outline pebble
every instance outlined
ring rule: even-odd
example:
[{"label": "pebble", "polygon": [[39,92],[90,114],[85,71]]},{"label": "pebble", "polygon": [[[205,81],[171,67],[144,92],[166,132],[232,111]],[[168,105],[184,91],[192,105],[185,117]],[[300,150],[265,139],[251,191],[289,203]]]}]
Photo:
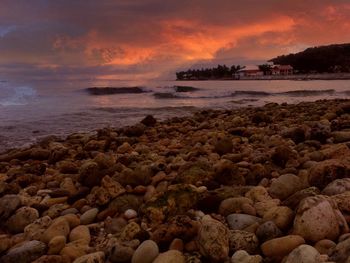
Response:
[{"label": "pebble", "polygon": [[66,237],[64,236],[56,236],[52,238],[48,244],[48,250],[47,254],[50,255],[60,254],[58,253],[65,247],[66,243]]},{"label": "pebble", "polygon": [[185,263],[185,258],[184,256],[180,251],[176,250],[171,250],[167,251],[158,255],[153,262],[154,263]]},{"label": "pebble", "polygon": [[76,259],[75,259],[73,263],[105,263],[105,253],[101,251],[99,252],[97,252],[85,255],[80,257]]},{"label": "pebble", "polygon": [[135,210],[131,209],[127,209],[124,213],[124,217],[128,220],[133,219],[133,218],[137,217],[137,212]]},{"label": "pebble", "polygon": [[158,246],[154,241],[150,240],[145,240],[147,241],[142,242],[138,248],[135,251],[132,257],[131,263],[152,263],[154,260],[159,254],[159,250]]},{"label": "pebble", "polygon": [[320,253],[313,247],[309,245],[301,245],[296,248],[289,254],[284,262],[285,263],[319,263],[320,261]]},{"label": "pebble", "polygon": [[260,225],[259,226],[256,231],[256,234],[260,242],[264,242],[269,240],[272,239],[279,237],[283,235],[283,233],[276,225],[273,221],[268,221],[266,222],[265,222]]},{"label": "pebble", "polygon": [[89,245],[91,239],[90,232],[89,228],[87,226],[83,225],[79,225],[73,229],[72,230],[69,235],[69,239],[71,242],[73,241],[80,240],[84,240],[88,246],[88,243]]},{"label": "pebble", "polygon": [[238,250],[232,255],[231,259],[231,263],[261,263],[263,262],[263,258],[259,255],[252,255],[252,256],[248,254],[245,250]]},{"label": "pebble", "polygon": [[220,222],[211,218],[211,217],[207,215],[202,218],[201,226],[199,230],[197,240],[200,252],[205,256],[209,258],[214,261],[222,261],[228,257],[229,251],[229,232],[227,228]]},{"label": "pebble", "polygon": [[289,235],[269,240],[265,242],[261,245],[261,249],[264,255],[268,257],[275,258],[282,258],[287,255],[294,249],[300,245],[305,243],[305,241],[301,236],[295,235]]},{"label": "pebble", "polygon": [[52,223],[45,231],[42,236],[41,240],[46,243],[49,243],[51,239],[57,236],[62,236],[67,237],[70,231],[70,227],[69,224],[66,219],[62,218],[56,218]]},{"label": "pebble", "polygon": [[27,207],[25,206],[18,209],[15,213],[15,214],[10,217],[7,221],[6,225],[10,232],[14,234],[23,232],[25,227],[30,224],[34,222],[35,220],[39,218],[39,213],[35,208]]},{"label": "pebble", "polygon": [[268,190],[269,193],[272,197],[281,199],[282,200],[286,199],[288,197],[298,191],[302,189],[303,186],[301,181],[299,177],[293,174],[284,174],[273,180]]},{"label": "pebble", "polygon": [[80,221],[82,225],[87,225],[93,223],[99,211],[98,208],[93,208],[88,210],[80,216]]},{"label": "pebble", "polygon": [[262,219],[255,216],[248,215],[244,214],[231,214],[226,217],[230,229],[235,230],[241,230],[255,223],[259,223],[263,220]]},{"label": "pebble", "polygon": [[17,262],[26,263],[30,263],[37,259],[46,253],[46,245],[42,242],[35,240],[32,241],[26,241],[12,248],[8,251],[6,255],[1,258],[1,262],[6,263],[12,263]]},{"label": "pebble", "polygon": [[302,200],[298,208],[294,221],[294,233],[299,235],[310,241],[316,242],[323,239],[329,239],[334,240],[339,236],[341,229],[339,224],[346,225],[347,224],[344,218],[333,202],[324,196],[319,195],[314,197],[308,197]]},{"label": "pebble", "polygon": [[259,241],[256,235],[253,233],[248,232],[239,230],[230,230],[229,235],[229,247],[231,252],[235,252],[239,250],[244,250],[250,254],[255,254],[258,250],[259,245]]}]

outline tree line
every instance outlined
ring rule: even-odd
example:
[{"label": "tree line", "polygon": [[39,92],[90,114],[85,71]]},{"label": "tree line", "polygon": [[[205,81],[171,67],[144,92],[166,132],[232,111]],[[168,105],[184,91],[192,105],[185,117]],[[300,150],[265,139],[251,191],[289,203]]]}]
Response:
[{"label": "tree line", "polygon": [[177,80],[185,80],[189,79],[202,80],[215,79],[219,79],[232,78],[233,74],[234,74],[241,70],[245,68],[245,66],[237,65],[233,65],[229,67],[225,65],[219,65],[216,67],[211,68],[193,69],[188,69],[187,71],[183,71],[177,72],[176,73]]},{"label": "tree line", "polygon": [[294,69],[300,73],[329,73],[346,72],[350,72],[350,44],[335,44],[337,45],[332,45],[316,47],[309,48],[299,53],[279,56],[270,60],[272,62],[275,64],[288,65],[286,64],[292,65]]}]

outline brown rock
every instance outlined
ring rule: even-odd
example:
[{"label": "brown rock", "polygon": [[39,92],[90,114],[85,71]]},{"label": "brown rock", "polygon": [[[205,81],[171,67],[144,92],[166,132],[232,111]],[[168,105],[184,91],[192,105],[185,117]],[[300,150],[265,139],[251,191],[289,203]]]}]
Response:
[{"label": "brown rock", "polygon": [[263,243],[261,246],[261,249],[264,255],[271,258],[280,258],[280,259],[287,255],[294,249],[300,245],[305,243],[305,241],[301,236],[295,235],[288,235],[283,237],[272,239]]}]

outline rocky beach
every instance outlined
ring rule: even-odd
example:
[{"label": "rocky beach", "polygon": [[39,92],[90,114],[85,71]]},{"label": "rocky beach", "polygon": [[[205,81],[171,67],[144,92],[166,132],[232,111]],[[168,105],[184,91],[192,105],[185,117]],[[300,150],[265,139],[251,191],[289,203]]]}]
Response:
[{"label": "rocky beach", "polygon": [[162,263],[179,263],[212,262],[239,263],[282,262],[287,263],[350,262],[350,100],[337,99],[293,104],[269,103],[262,107],[247,107],[228,110],[203,110],[189,116],[160,121],[149,115],[138,124],[117,129],[111,128],[100,129],[93,133],[74,133],[63,139],[49,136],[29,148],[11,150],[0,155],[0,262],[7,263],[97,263],[101,262]]}]

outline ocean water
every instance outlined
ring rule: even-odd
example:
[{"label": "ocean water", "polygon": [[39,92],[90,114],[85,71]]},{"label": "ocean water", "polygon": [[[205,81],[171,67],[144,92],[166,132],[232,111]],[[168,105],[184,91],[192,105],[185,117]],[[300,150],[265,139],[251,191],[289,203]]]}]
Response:
[{"label": "ocean water", "polygon": [[[10,148],[27,146],[48,135],[65,136],[74,132],[90,132],[107,126],[118,127],[134,124],[150,113],[161,121],[171,117],[188,115],[199,109],[228,109],[236,107],[259,106],[271,102],[284,103],[296,103],[304,101],[313,101],[321,99],[350,98],[350,80],[340,80],[324,81],[320,80],[306,81],[293,81],[283,80],[263,81],[258,81],[118,81],[40,81],[28,83],[0,81],[0,152]],[[114,87],[108,91],[115,94],[95,95],[85,89],[90,87]],[[186,86],[195,88],[176,89],[175,86]],[[139,87],[128,90],[118,88],[122,87]]]}]

